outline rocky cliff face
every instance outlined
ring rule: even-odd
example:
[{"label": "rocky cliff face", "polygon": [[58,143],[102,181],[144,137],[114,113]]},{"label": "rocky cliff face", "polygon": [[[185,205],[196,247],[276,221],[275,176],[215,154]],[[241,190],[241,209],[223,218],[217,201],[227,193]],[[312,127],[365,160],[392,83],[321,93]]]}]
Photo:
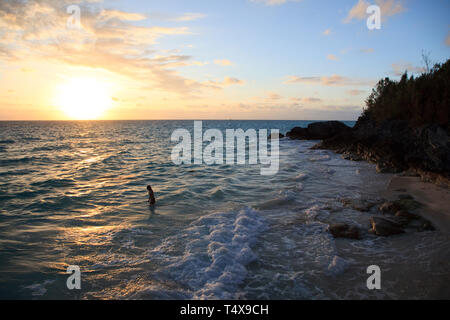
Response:
[{"label": "rocky cliff face", "polygon": [[[323,139],[323,141],[312,148],[319,149],[329,149],[342,154],[344,158],[351,160],[365,160],[377,164],[378,172],[390,172],[395,173],[404,172],[408,174],[421,176],[424,180],[450,187],[450,139],[447,130],[435,124],[431,124],[416,128],[411,128],[406,121],[396,120],[383,122],[378,124],[370,119],[360,118],[354,128],[350,129],[342,123],[330,122],[314,123],[315,131],[308,128],[300,130],[295,128],[287,135],[292,138],[315,139]],[[323,134],[315,134],[319,131]]]}]

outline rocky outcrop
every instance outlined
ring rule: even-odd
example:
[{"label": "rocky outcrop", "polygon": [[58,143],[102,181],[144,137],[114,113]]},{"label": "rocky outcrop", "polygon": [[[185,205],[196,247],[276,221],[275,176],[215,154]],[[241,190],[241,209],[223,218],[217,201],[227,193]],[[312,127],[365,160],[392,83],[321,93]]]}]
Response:
[{"label": "rocky outcrop", "polygon": [[348,160],[365,160],[377,164],[377,171],[381,173],[398,173],[402,171],[421,176],[423,180],[434,182],[444,186],[450,187],[450,137],[445,129],[435,124],[431,124],[418,128],[411,128],[407,122],[399,120],[386,121],[381,124],[366,118],[360,118],[352,130],[342,130],[333,136],[326,138],[320,143],[313,147],[313,149],[329,149],[341,154]]},{"label": "rocky outcrop", "polygon": [[341,238],[356,239],[360,239],[360,236],[358,228],[354,226],[350,226],[346,224],[333,224],[328,227],[328,231],[332,234],[334,238]]},{"label": "rocky outcrop", "polygon": [[337,135],[346,132],[350,132],[351,128],[347,126],[343,123],[338,121],[328,121],[324,122],[317,122],[309,124],[307,128],[295,127],[285,135],[292,139],[303,140],[318,140],[327,139]]},{"label": "rocky outcrop", "polygon": [[[387,236],[395,234],[402,233],[406,230],[419,231],[430,231],[435,230],[431,222],[421,216],[411,212],[419,209],[423,206],[419,202],[415,201],[414,198],[408,195],[401,195],[398,200],[391,202],[389,201],[382,204],[379,209],[383,215],[382,217],[371,217],[371,232],[383,236]],[[401,233],[399,229],[402,229]]]}]

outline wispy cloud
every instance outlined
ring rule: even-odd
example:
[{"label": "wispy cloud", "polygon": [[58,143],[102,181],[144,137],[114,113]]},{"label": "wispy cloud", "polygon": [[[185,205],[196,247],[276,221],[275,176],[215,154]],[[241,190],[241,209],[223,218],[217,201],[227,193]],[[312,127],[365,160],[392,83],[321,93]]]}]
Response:
[{"label": "wispy cloud", "polygon": [[326,36],[328,36],[332,34],[332,30],[330,29],[326,29],[322,34]]},{"label": "wispy cloud", "polygon": [[[406,10],[403,5],[400,1],[392,0],[376,0],[375,4],[379,6],[381,11],[381,16],[382,20],[386,20],[387,18],[396,15]],[[350,23],[353,19],[360,20],[367,19],[368,16],[366,12],[367,8],[372,4],[363,0],[358,0],[358,2],[351,8],[343,22],[346,23]]]},{"label": "wispy cloud", "polygon": [[358,96],[367,92],[363,90],[354,89],[352,90],[347,91],[348,94],[352,96]]},{"label": "wispy cloud", "polygon": [[226,66],[232,66],[233,64],[230,60],[226,59],[217,59],[215,61],[214,59],[214,63],[217,65]]},{"label": "wispy cloud", "polygon": [[337,61],[339,60],[337,56],[333,54],[328,54],[327,57],[328,60]]},{"label": "wispy cloud", "polygon": [[374,84],[374,81],[370,80],[353,79],[334,74],[335,75],[318,77],[317,76],[307,77],[292,76],[288,76],[286,81],[283,83],[290,84],[295,84],[295,83],[312,85],[331,86],[370,86]]},{"label": "wispy cloud", "polygon": [[308,104],[312,104],[322,102],[322,99],[313,97],[306,97],[302,98],[291,98],[291,100],[297,102],[297,103]]},{"label": "wispy cloud", "polygon": [[172,21],[182,22],[193,21],[201,19],[206,17],[206,15],[201,13],[194,13],[188,12],[190,13],[186,13],[178,17],[170,19]]},{"label": "wispy cloud", "polygon": [[280,94],[272,92],[271,91],[268,95],[268,99],[271,100],[278,100],[282,99],[282,96]]},{"label": "wispy cloud", "polygon": [[446,37],[445,42],[447,46],[450,46],[450,31],[449,31]]},{"label": "wispy cloud", "polygon": [[244,85],[245,83],[245,81],[237,78],[231,77],[225,77],[223,81],[218,81],[210,80],[203,83],[202,84],[207,87],[215,89],[221,89],[228,86],[235,85]]}]

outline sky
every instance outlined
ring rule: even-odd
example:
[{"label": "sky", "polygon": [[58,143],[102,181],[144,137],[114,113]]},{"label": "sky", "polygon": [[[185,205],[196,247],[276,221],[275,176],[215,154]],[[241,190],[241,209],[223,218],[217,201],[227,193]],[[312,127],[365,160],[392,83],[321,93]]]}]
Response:
[{"label": "sky", "polygon": [[[145,119],[199,119],[356,120],[364,107],[364,102],[379,79],[386,77],[397,79],[405,71],[417,75],[424,71],[423,53],[434,63],[442,63],[450,57],[450,0],[163,0],[93,0],[87,1],[57,0],[0,0],[0,120]],[[381,12],[380,29],[369,29],[366,21],[373,15],[365,10],[372,5],[377,5]]]}]

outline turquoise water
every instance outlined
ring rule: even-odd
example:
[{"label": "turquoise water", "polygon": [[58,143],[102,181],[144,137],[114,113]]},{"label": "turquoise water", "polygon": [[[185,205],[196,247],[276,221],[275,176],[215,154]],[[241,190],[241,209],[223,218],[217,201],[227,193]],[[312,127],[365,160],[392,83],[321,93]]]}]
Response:
[{"label": "turquoise water", "polygon": [[[192,130],[194,121],[88,121],[84,122],[0,122],[0,298],[27,299],[224,299],[265,299],[338,298],[346,296],[336,283],[355,289],[355,297],[365,297],[365,268],[373,257],[386,255],[388,244],[384,240],[361,242],[374,250],[354,256],[358,248],[350,250],[333,239],[325,230],[330,221],[358,221],[358,212],[343,207],[339,198],[375,197],[389,182],[389,176],[376,174],[372,164],[344,160],[332,152],[308,149],[316,142],[280,140],[280,168],[278,174],[271,176],[260,176],[260,165],[174,165],[169,157],[173,146],[169,136],[177,127]],[[307,121],[203,121],[204,129],[279,129],[283,134],[295,126],[307,126]],[[68,265],[80,265],[82,289],[70,291],[66,286]],[[152,184],[158,202],[155,208],[148,208],[146,184]]]}]

